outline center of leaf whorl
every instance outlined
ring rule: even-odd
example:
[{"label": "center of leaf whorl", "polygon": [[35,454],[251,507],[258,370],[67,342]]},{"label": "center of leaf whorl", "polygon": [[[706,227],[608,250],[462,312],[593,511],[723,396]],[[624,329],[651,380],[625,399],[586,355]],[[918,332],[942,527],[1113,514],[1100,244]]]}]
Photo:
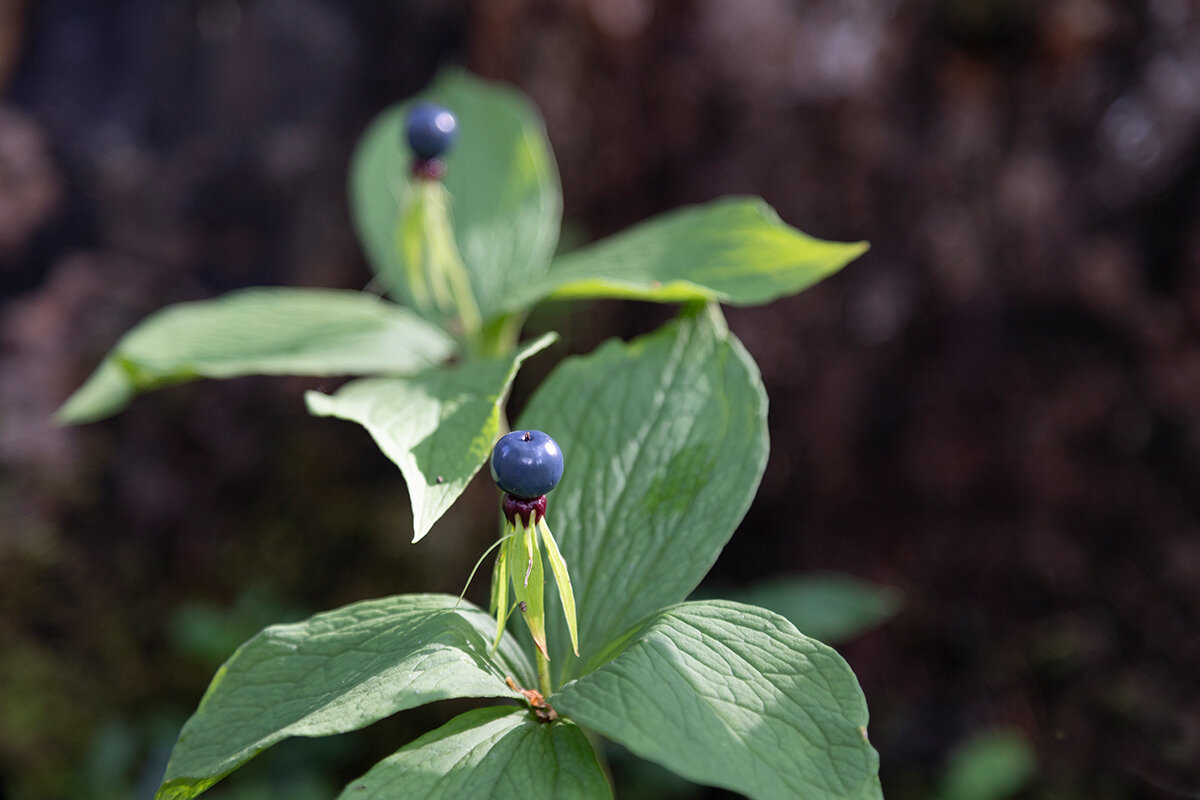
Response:
[{"label": "center of leaf whorl", "polygon": [[516,526],[516,518],[520,516],[525,528],[529,528],[545,517],[547,503],[545,495],[532,499],[520,498],[505,492],[502,502],[502,509],[509,524]]}]

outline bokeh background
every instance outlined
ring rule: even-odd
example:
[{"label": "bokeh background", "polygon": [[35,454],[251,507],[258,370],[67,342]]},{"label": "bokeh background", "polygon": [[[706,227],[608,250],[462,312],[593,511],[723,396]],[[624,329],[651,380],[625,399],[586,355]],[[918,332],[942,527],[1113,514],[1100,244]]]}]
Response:
[{"label": "bokeh background", "polygon": [[[478,481],[432,536],[414,548],[401,476],[356,426],[306,416],[300,394],[316,381],[256,378],[195,384],[141,397],[126,414],[92,426],[56,430],[47,419],[123,331],[160,305],[260,283],[363,288],[370,277],[347,220],[344,177],[354,140],[375,112],[423,87],[441,64],[457,64],[524,89],[542,109],[563,177],[568,242],[580,243],[682,204],[732,193],[762,194],[788,222],[823,238],[872,241],[867,256],[805,294],[764,308],[728,310],[731,325],[760,363],[771,398],[772,455],[759,498],[712,575],[724,587],[817,570],[845,572],[899,589],[905,604],[893,621],[840,645],[867,694],[889,799],[941,797],[948,759],[971,736],[1001,728],[1028,744],[1038,768],[1016,797],[1093,800],[1200,796],[1200,6],[1188,0],[362,0],[0,0],[0,798],[145,797],[154,787],[175,734],[223,657],[260,626],[370,596],[406,591],[455,591],[493,532],[495,489]],[[213,791],[213,797],[330,797],[375,760],[462,707],[452,703],[417,710],[335,741],[286,743]],[[514,390],[515,410],[558,357],[652,329],[669,310],[618,302],[540,312],[530,326],[561,330],[564,342],[529,366]],[[630,767],[616,754],[625,797],[724,797]]]}]

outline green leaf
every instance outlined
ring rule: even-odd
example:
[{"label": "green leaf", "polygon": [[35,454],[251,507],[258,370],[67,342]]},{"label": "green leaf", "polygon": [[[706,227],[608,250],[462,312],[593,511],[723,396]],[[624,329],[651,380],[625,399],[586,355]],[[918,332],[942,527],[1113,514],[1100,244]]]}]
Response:
[{"label": "green leaf", "polygon": [[469,603],[446,595],[408,595],[361,602],[314,616],[304,622],[269,627],[241,646],[218,671],[196,711],[184,727],[172,753],[157,800],[193,798],[264,749],[290,736],[318,737],[356,730],[398,711],[451,697],[522,697],[507,686],[504,678],[511,675],[522,685],[533,685],[533,668],[515,640],[507,636],[494,657],[488,655],[493,619]]},{"label": "green leaf", "polygon": [[691,780],[736,791],[758,800],[809,798],[882,798],[878,777],[878,756],[866,738],[867,706],[856,678],[846,663],[834,650],[799,633],[791,623],[775,613],[729,601],[687,602],[664,610],[633,636],[625,650],[613,660],[564,687],[549,700],[557,711]]},{"label": "green leaf", "polygon": [[1005,800],[1020,791],[1037,773],[1036,757],[1027,739],[1017,730],[995,730],[976,735],[955,749],[948,761],[938,796],[947,800]]},{"label": "green leaf", "polygon": [[828,573],[779,578],[753,584],[740,590],[720,593],[722,597],[769,609],[785,617],[807,636],[829,643],[847,640],[878,626],[897,614],[902,605],[901,595],[896,589],[861,580],[848,575]]},{"label": "green leaf", "polygon": [[613,795],[589,742],[578,726],[564,719],[551,723],[539,723],[527,709],[492,707],[463,713],[440,728],[422,736],[372,768],[366,775],[348,785],[338,800],[391,800],[398,797],[413,800],[459,800],[463,798],[490,798],[494,800],[605,800]]},{"label": "green leaf", "polygon": [[522,362],[554,342],[556,335],[548,333],[510,356],[466,361],[456,366],[434,368],[408,378],[368,378],[349,383],[332,395],[309,391],[305,397],[310,412],[317,416],[331,416],[356,422],[365,426],[385,454],[399,466],[407,485],[413,509],[414,542],[419,541],[465,489],[486,460],[500,432],[500,407]]},{"label": "green leaf", "polygon": [[252,374],[332,376],[382,372],[407,373],[444,361],[456,348],[450,336],[401,307],[362,292],[295,288],[255,288],[233,292],[215,299],[171,305],[153,314],[125,334],[87,382],[58,411],[59,423],[74,424],[98,420],[122,410],[136,393],[202,377],[223,378]]},{"label": "green leaf", "polygon": [[385,281],[390,292],[411,305],[415,302],[404,257],[396,243],[402,201],[413,190],[409,155],[403,133],[405,117],[413,102],[433,101],[450,109],[458,118],[459,140],[445,158],[447,169],[443,182],[449,193],[455,240],[484,321],[509,307],[505,301],[514,288],[538,281],[545,273],[556,244],[561,218],[561,193],[558,174],[539,113],[524,96],[514,90],[480,80],[458,70],[446,70],[422,95],[383,111],[364,133],[354,157],[350,177],[350,199],[355,225],[372,267]]},{"label": "green leaf", "polygon": [[733,305],[759,305],[800,291],[835,272],[867,250],[866,242],[844,243],[815,239],[782,222],[774,210],[759,198],[727,197],[702,205],[686,207],[653,218],[593,244],[556,258],[544,280],[526,286],[512,297],[511,306],[518,309],[543,298],[562,299],[610,297],[665,302],[710,299]]},{"label": "green leaf", "polygon": [[567,677],[580,674],[613,638],[664,606],[684,599],[708,571],[750,504],[767,460],[766,398],[755,363],[728,330],[716,307],[700,307],[658,331],[628,343],[610,341],[588,356],[564,360],[535,394],[517,427],[544,430],[559,442],[565,457],[564,479],[548,497],[548,522],[571,570],[579,622],[580,661],[571,656],[565,623],[553,614],[550,641],[553,667]]}]

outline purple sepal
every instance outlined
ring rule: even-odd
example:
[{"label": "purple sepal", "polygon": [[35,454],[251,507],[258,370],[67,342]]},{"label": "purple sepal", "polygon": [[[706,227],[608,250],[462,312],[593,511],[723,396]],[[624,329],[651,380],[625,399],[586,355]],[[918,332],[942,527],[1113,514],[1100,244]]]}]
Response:
[{"label": "purple sepal", "polygon": [[441,159],[436,157],[432,158],[422,158],[418,156],[413,158],[411,169],[413,177],[426,180],[440,180],[445,175],[446,169],[445,162]]},{"label": "purple sepal", "polygon": [[519,498],[505,492],[502,503],[502,509],[509,523],[516,526],[516,517],[520,517],[525,528],[532,527],[545,516],[547,504],[545,495],[532,499]]}]

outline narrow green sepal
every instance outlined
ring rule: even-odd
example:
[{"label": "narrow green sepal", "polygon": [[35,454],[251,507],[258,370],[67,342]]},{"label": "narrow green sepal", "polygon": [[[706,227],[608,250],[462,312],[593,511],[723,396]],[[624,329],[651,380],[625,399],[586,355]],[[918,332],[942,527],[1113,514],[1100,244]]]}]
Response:
[{"label": "narrow green sepal", "polygon": [[402,257],[409,289],[416,307],[427,312],[433,305],[426,279],[426,251],[424,231],[423,195],[411,188],[406,191],[400,203],[400,212],[395,233],[395,249]]},{"label": "narrow green sepal", "polygon": [[534,523],[531,518],[529,528],[518,518],[518,535],[512,541],[515,545],[507,563],[515,597],[537,648],[549,660],[546,642],[544,600],[544,568]]},{"label": "narrow green sepal", "polygon": [[567,565],[543,516],[537,523],[558,588],[560,598],[569,629],[574,654],[579,657],[577,618],[574,594]]},{"label": "narrow green sepal", "polygon": [[499,553],[494,564],[491,597],[490,612],[495,615],[497,622],[496,634],[490,650],[495,653],[502,638],[508,613],[508,577],[507,566],[509,550],[519,538],[515,529],[511,526],[507,526],[505,530],[505,538],[502,542]]},{"label": "narrow green sepal", "polygon": [[420,180],[410,186],[401,201],[401,209],[396,232],[396,248],[405,265],[407,279],[415,302],[426,312],[436,311],[448,315],[457,315],[465,330],[472,332],[479,331],[482,321],[453,233],[446,191],[441,181]]}]

